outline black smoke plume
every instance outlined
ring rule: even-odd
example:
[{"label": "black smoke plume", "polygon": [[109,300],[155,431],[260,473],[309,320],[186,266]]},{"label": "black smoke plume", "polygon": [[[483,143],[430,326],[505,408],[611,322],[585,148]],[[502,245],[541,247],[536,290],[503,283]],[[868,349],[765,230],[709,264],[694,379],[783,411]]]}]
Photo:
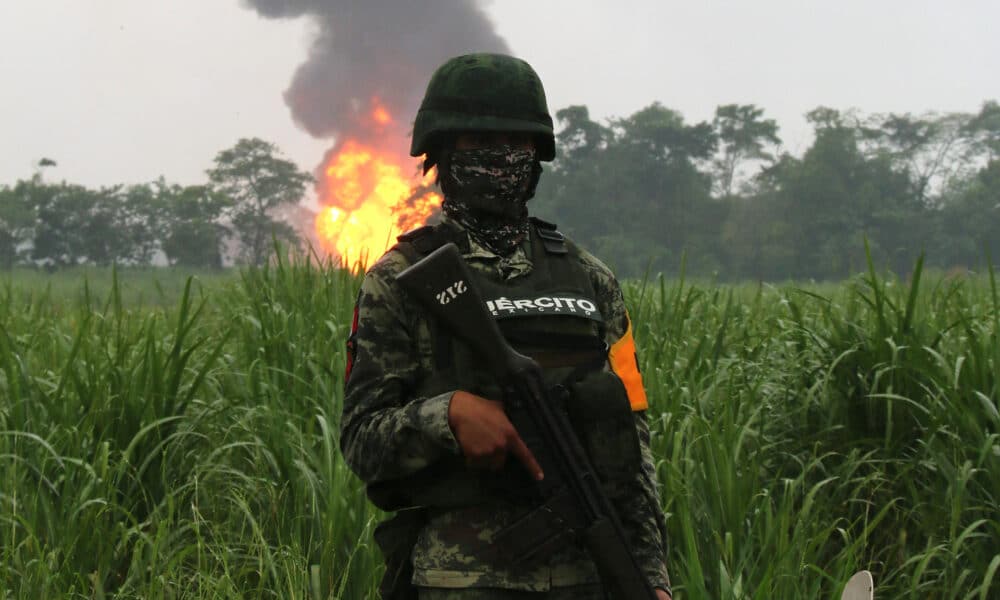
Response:
[{"label": "black smoke plume", "polygon": [[314,137],[327,138],[357,135],[361,115],[370,111],[372,98],[378,98],[398,122],[411,123],[430,76],[435,68],[450,57],[470,52],[508,52],[508,48],[476,0],[242,0],[267,19],[310,17],[320,26],[308,58],[297,70],[284,96],[295,121]]}]

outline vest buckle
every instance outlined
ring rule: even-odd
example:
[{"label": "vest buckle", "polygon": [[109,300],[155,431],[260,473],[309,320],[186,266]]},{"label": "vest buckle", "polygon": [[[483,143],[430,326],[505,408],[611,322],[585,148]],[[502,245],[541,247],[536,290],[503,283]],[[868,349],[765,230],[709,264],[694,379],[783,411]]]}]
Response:
[{"label": "vest buckle", "polygon": [[568,253],[568,249],[565,240],[565,236],[560,232],[556,230],[547,229],[540,227],[536,227],[537,234],[542,241],[544,247],[547,253],[551,254],[564,255]]}]

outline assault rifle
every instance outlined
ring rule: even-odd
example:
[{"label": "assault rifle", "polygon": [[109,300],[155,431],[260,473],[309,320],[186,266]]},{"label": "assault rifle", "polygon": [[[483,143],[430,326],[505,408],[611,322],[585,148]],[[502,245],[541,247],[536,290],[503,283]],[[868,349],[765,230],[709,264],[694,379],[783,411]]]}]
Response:
[{"label": "assault rifle", "polygon": [[550,499],[534,517],[544,514],[547,520],[554,519],[565,537],[576,537],[582,541],[596,565],[606,591],[616,600],[656,600],[656,594],[640,568],[628,544],[616,513],[602,489],[596,474],[566,415],[542,388],[541,369],[534,360],[517,352],[507,343],[472,282],[468,269],[455,244],[448,243],[397,275],[396,280],[459,339],[468,344],[492,369],[505,390],[504,403],[508,413],[519,412],[527,419],[511,419],[528,446],[543,465],[546,475],[544,497]]}]

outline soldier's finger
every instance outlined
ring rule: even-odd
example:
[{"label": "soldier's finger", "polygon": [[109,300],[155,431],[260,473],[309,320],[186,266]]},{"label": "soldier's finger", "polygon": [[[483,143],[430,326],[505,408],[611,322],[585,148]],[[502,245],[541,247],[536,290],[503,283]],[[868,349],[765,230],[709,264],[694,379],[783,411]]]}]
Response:
[{"label": "soldier's finger", "polygon": [[530,450],[525,444],[519,435],[515,434],[510,438],[510,450],[520,461],[527,469],[529,473],[535,480],[540,481],[545,477],[541,467]]}]

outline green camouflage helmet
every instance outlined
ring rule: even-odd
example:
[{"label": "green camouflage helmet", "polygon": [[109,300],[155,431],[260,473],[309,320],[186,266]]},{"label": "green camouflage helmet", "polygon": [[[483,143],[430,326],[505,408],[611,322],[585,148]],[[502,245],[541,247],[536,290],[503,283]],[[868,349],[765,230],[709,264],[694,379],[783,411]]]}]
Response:
[{"label": "green camouflage helmet", "polygon": [[459,56],[449,60],[436,70],[429,83],[415,121],[410,156],[419,156],[433,149],[437,138],[441,133],[472,131],[524,132],[536,135],[539,160],[550,161],[556,156],[553,123],[548,111],[544,90],[538,75],[527,62],[510,56],[495,54],[479,53]]}]

